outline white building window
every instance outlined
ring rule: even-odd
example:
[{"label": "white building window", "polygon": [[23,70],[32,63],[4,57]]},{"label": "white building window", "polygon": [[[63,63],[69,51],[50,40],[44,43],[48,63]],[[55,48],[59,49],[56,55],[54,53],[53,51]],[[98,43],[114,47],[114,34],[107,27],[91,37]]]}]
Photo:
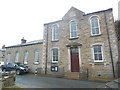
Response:
[{"label": "white building window", "polygon": [[7,63],[9,63],[11,59],[11,53],[8,53],[7,56]]},{"label": "white building window", "polygon": [[58,40],[58,34],[59,28],[57,24],[56,23],[53,27],[52,34],[52,41],[54,41]]},{"label": "white building window", "polygon": [[70,38],[76,38],[77,36],[77,23],[75,21],[71,21],[70,24]]},{"label": "white building window", "polygon": [[28,55],[29,55],[28,51],[25,51],[24,63],[24,64],[28,64]]},{"label": "white building window", "polygon": [[96,35],[100,35],[101,34],[100,29],[99,20],[96,16],[92,16],[94,17],[91,17],[90,21],[91,25],[91,34],[92,36]]},{"label": "white building window", "polygon": [[15,62],[18,62],[19,56],[19,52],[17,50],[15,58]]},{"label": "white building window", "polygon": [[52,62],[54,63],[58,62],[58,48],[54,48],[53,50],[52,48]]},{"label": "white building window", "polygon": [[34,64],[39,64],[40,57],[40,53],[39,50],[35,50],[35,53]]},{"label": "white building window", "polygon": [[93,48],[93,56],[94,62],[103,62],[103,52],[102,45],[94,45]]}]

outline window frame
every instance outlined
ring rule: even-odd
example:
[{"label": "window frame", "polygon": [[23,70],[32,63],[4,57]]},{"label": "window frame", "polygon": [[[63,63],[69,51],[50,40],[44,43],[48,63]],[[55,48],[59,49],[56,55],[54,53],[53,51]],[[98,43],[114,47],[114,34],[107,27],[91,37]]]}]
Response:
[{"label": "window frame", "polygon": [[[52,64],[53,63],[58,63],[59,60],[59,48],[55,47],[57,48],[52,48],[51,53]],[[58,50],[58,56],[57,54],[58,60],[58,61],[53,61],[53,50],[56,49]]]},{"label": "window frame", "polygon": [[[70,21],[69,25],[70,31],[69,29],[70,33],[70,37],[71,39],[74,38],[78,38],[78,31],[77,33],[78,29],[78,28],[77,24],[78,25],[76,21],[72,20],[72,21]],[[76,28],[75,26],[76,30],[72,30],[71,26],[72,28],[72,23],[74,22],[76,24]],[[73,38],[71,33],[72,31],[76,32],[76,36],[74,37]]]},{"label": "window frame", "polygon": [[11,53],[9,53],[11,52],[7,53],[7,62],[8,64],[11,60]]},{"label": "window frame", "polygon": [[[91,36],[94,36],[101,35],[100,24],[100,18],[96,15],[92,16],[91,16],[89,20],[90,20],[91,33]],[[93,34],[93,30],[92,23],[92,18],[95,18],[93,17],[97,18],[97,20],[98,26],[94,28],[98,28],[99,30],[99,34]]]},{"label": "window frame", "polygon": [[[39,64],[40,62],[40,50],[38,49],[36,49],[34,53],[34,64]],[[36,61],[36,57],[37,57],[38,61]],[[39,56],[36,56],[36,53],[37,51],[37,55]]]},{"label": "window frame", "polygon": [[[28,64],[29,52],[27,51],[25,51],[24,56],[24,64]],[[26,55],[27,55],[27,56],[26,57]]]},{"label": "window frame", "polygon": [[[58,24],[54,24],[52,30],[52,41],[58,41],[59,39],[59,25]],[[56,25],[58,29],[57,32],[57,39],[55,38],[56,34],[55,31],[55,27]]]},{"label": "window frame", "polygon": [[[95,62],[104,62],[104,57],[103,53],[104,55],[103,50],[103,45],[99,45],[101,44],[97,45],[93,45],[92,48],[93,60]],[[101,46],[101,48],[102,60],[95,60],[95,55],[94,50],[94,46]]]},{"label": "window frame", "polygon": [[14,54],[16,54],[15,58],[15,62],[18,62],[19,58],[19,52],[17,50],[16,53]]}]

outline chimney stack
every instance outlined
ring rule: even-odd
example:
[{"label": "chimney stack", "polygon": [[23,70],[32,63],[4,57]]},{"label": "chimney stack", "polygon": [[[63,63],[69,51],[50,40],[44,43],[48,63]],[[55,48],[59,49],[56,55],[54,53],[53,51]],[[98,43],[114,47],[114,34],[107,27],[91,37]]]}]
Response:
[{"label": "chimney stack", "polygon": [[26,43],[26,39],[25,41],[24,36],[21,40],[21,44],[22,44]]}]

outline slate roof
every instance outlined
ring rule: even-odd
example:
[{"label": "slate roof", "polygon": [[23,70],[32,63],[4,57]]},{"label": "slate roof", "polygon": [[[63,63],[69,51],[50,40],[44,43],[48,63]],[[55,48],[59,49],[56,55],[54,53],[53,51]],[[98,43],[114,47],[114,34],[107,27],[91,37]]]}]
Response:
[{"label": "slate roof", "polygon": [[[95,14],[103,12],[114,10],[111,8],[104,10],[94,12],[85,14],[83,11],[81,11],[78,9],[74,7],[71,7],[71,8],[63,17],[72,9],[75,9],[83,13],[84,13],[83,16],[92,15],[90,14]],[[55,21],[48,23],[43,24],[46,25],[57,23],[63,21],[63,18],[62,20]]]},{"label": "slate roof", "polygon": [[12,46],[8,46],[4,48],[8,48],[19,47],[31,45],[39,44],[43,44],[43,40],[36,40],[28,42],[21,44],[14,45]]}]

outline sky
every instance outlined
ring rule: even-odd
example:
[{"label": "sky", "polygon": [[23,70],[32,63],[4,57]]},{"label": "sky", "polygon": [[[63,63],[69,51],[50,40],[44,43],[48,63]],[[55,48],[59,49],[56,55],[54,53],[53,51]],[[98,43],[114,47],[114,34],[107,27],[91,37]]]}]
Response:
[{"label": "sky", "polygon": [[116,21],[118,18],[118,4],[119,0],[0,0],[0,47],[1,49],[3,45],[8,46],[19,44],[21,43],[21,39],[24,37],[28,42],[31,41],[36,40],[43,39],[43,36],[44,24],[47,23],[59,20],[63,19],[62,18],[72,6],[86,13],[90,13],[102,10],[107,10],[105,9],[113,8],[113,12],[114,18]]}]

